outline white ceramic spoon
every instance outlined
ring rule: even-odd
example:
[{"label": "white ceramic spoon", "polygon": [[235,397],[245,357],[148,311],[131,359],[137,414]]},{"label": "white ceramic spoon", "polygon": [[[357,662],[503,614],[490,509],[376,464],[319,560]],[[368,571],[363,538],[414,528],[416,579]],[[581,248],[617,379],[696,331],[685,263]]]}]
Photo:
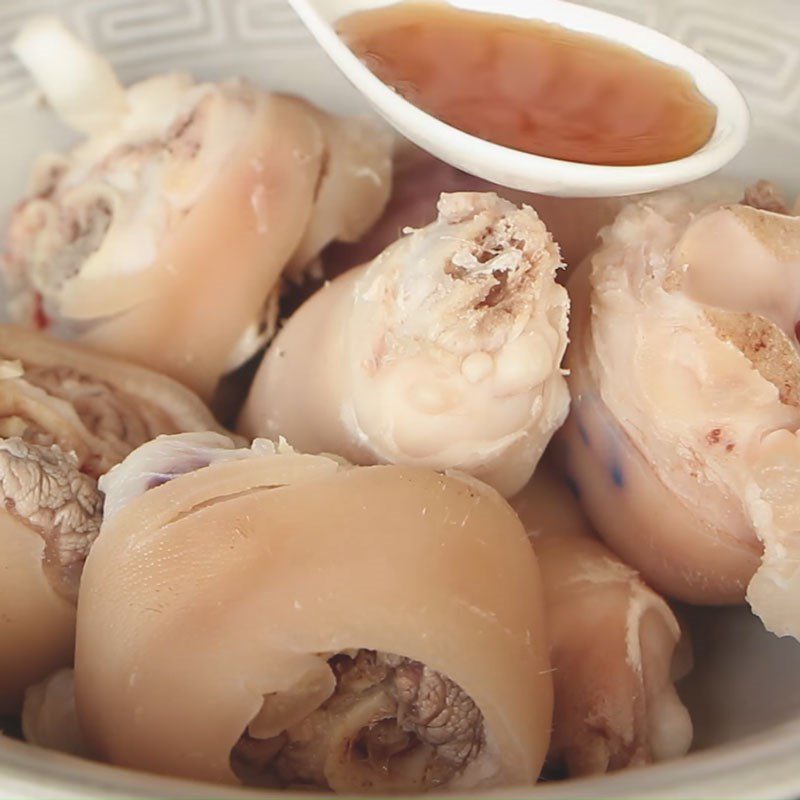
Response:
[{"label": "white ceramic spoon", "polygon": [[388,5],[391,0],[289,0],[290,4],[334,63],[385,119],[404,136],[442,160],[469,173],[514,189],[564,196],[615,196],[650,191],[683,183],[708,175],[728,163],[743,148],[749,129],[749,113],[743,97],[731,80],[709,61],[691,49],[651,29],[616,16],[560,0],[449,0],[451,5],[468,10],[506,14],[553,23],[575,31],[592,34],[632,47],[651,58],[682,68],[691,75],[702,94],[716,106],[718,115],[715,131],[707,144],[692,155],[672,162],[643,166],[606,166],[576,163],[533,155],[485,141],[446,124],[408,102],[369,71],[336,34],[333,23],[352,12]]}]

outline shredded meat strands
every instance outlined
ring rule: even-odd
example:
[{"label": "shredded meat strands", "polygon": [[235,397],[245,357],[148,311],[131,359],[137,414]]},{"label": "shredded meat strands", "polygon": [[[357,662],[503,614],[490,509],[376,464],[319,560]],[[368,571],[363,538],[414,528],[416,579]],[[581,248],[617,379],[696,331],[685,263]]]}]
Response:
[{"label": "shredded meat strands", "polygon": [[[72,405],[83,423],[91,433],[116,446],[120,452],[120,459],[130,451],[161,433],[175,431],[175,424],[164,411],[141,397],[134,397],[107,382],[68,366],[31,366],[26,369],[25,378],[28,382],[43,389],[53,396],[67,401]],[[106,471],[112,464],[102,464],[102,471]]]},{"label": "shredded meat strands", "polygon": [[28,443],[19,438],[0,440],[0,493],[4,507],[40,533],[45,541],[45,566],[57,591],[73,601],[77,598],[78,584],[81,570],[92,543],[98,535],[102,516],[103,497],[94,479],[79,471],[75,458],[65,454],[56,446],[47,447]]},{"label": "shredded meat strands", "polygon": [[403,791],[430,789],[445,785],[479,754],[485,742],[483,718],[472,699],[455,683],[417,661],[369,650],[334,655],[328,662],[337,680],[333,695],[307,717],[278,736],[263,741],[244,733],[231,754],[232,767],[243,781],[257,785],[329,788],[331,770],[352,768],[360,764],[365,791],[371,788],[370,773],[381,774],[381,787]]},{"label": "shredded meat strands", "polygon": [[44,335],[0,325],[0,480],[6,509],[45,540],[45,571],[57,592],[74,604],[83,564],[100,525],[104,494],[97,488],[97,479],[138,446],[164,433],[173,433],[185,426],[196,429],[215,425],[212,415],[192,394],[162,377],[55,342]]}]

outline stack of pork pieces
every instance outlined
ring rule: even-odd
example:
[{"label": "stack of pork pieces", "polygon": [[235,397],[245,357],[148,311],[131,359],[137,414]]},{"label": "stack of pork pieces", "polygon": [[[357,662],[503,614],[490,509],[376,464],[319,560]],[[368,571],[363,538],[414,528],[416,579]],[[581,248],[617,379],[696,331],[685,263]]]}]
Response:
[{"label": "stack of pork pieces", "polygon": [[182,74],[157,76],[123,89],[108,64],[52,20],[39,19],[13,45],[52,108],[79,136],[71,150],[41,156],[7,225],[3,265],[7,313],[17,324],[0,326],[0,571],[0,714],[31,743],[155,773],[224,783],[382,793],[534,784],[541,777],[597,774],[681,756],[691,747],[692,721],[674,686],[691,667],[691,650],[670,601],[708,605],[746,603],[775,635],[800,637],[800,218],[770,183],[746,187],[719,177],[658,194],[611,200],[564,200],[520,194],[462,174],[401,142],[372,120],[334,116],[296,97],[270,93],[242,80],[201,84]]}]

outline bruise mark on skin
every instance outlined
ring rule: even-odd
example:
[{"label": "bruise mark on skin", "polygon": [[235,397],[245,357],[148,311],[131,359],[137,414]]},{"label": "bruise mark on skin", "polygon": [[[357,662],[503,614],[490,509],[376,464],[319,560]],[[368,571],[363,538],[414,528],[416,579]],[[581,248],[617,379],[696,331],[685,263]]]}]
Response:
[{"label": "bruise mark on skin", "polygon": [[175,477],[171,475],[158,475],[153,477],[148,481],[147,486],[148,490],[158,487],[167,483]]},{"label": "bruise mark on skin", "polygon": [[177,464],[171,469],[152,474],[146,485],[147,490],[159,487],[182,475],[208,467],[212,462],[206,458],[193,458],[189,457]]},{"label": "bruise mark on skin", "polygon": [[564,480],[566,485],[570,491],[577,500],[580,500],[581,494],[580,486],[575,478],[568,473],[564,475]]},{"label": "bruise mark on skin", "polygon": [[619,488],[624,488],[624,477],[621,465],[615,461],[610,464],[610,469],[612,480],[615,486]]}]

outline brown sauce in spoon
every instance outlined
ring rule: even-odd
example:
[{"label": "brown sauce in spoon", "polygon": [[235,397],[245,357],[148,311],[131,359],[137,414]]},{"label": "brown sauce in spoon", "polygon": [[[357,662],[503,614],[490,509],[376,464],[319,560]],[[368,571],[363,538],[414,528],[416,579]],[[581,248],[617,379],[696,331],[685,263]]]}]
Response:
[{"label": "brown sauce in spoon", "polygon": [[615,166],[656,164],[680,159],[700,149],[711,138],[716,122],[716,109],[697,89],[691,77],[684,71],[646,57],[631,48],[551,24],[458,9],[443,3],[406,2],[355,13],[340,20],[336,27],[346,43],[380,79],[418,107],[457,128],[481,138],[522,151],[568,161]]}]

